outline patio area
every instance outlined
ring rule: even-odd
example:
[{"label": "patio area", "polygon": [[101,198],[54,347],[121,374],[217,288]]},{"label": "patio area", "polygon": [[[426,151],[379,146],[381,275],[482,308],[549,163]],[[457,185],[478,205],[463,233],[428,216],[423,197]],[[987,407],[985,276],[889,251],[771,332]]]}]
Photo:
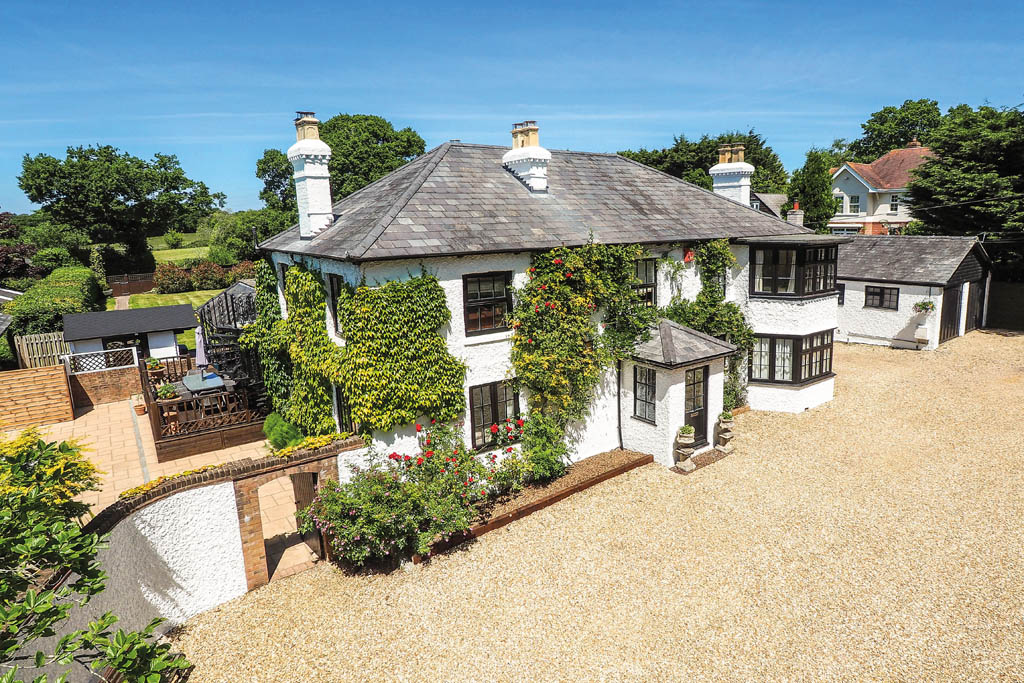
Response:
[{"label": "patio area", "polygon": [[387,575],[348,575],[327,564],[264,587],[186,623],[175,643],[197,666],[192,681],[253,680],[735,680],[1022,679],[1024,673],[1024,429],[1024,337],[977,331],[928,353],[836,345],[837,394],[835,402],[804,414],[748,413],[737,417],[736,453],[686,478],[653,464],[598,485],[421,566]]}]

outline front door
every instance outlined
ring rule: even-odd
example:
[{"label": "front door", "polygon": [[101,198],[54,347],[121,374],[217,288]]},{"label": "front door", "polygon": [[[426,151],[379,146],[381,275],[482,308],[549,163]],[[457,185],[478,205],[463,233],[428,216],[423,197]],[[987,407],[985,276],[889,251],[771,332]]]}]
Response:
[{"label": "front door", "polygon": [[961,284],[945,287],[942,299],[942,308],[940,326],[940,336],[939,341],[942,343],[954,337],[958,336],[961,307]]},{"label": "front door", "polygon": [[[316,495],[317,474],[313,473],[299,473],[290,475],[292,481],[296,510],[303,510],[311,504]],[[309,532],[301,534],[303,540],[317,558],[323,558],[320,533],[315,529]]]},{"label": "front door", "polygon": [[685,401],[685,424],[694,427],[695,446],[705,445],[708,439],[707,430],[707,398],[708,366],[703,366],[686,371]]},{"label": "front door", "polygon": [[969,282],[969,290],[966,321],[966,333],[981,327],[983,308],[984,281],[980,280]]}]

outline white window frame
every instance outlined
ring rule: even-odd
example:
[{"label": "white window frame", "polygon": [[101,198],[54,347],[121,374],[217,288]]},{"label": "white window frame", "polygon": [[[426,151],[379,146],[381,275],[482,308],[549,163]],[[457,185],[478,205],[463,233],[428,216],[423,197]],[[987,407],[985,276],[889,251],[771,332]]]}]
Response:
[{"label": "white window frame", "polygon": [[834,198],[839,200],[839,205],[837,211],[838,214],[844,214],[845,204],[845,196],[841,193],[834,194]]},{"label": "white window frame", "polygon": [[898,213],[899,207],[901,200],[901,196],[898,194],[891,194],[889,202],[889,211],[892,213]]},{"label": "white window frame", "polygon": [[859,214],[861,210],[860,207],[860,195],[848,195],[848,214]]}]

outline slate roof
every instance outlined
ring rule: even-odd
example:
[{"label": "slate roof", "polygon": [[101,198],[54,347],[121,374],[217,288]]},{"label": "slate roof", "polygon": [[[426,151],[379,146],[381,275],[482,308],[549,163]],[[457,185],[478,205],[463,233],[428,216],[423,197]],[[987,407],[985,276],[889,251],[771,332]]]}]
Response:
[{"label": "slate roof", "polygon": [[675,368],[705,360],[731,355],[737,351],[737,347],[729,343],[667,319],[662,318],[652,329],[651,339],[636,346],[633,353],[633,358],[639,361],[667,368]]},{"label": "slate roof", "polygon": [[849,167],[875,188],[881,190],[893,190],[906,188],[911,178],[911,171],[926,161],[928,157],[933,156],[929,147],[915,146],[911,143],[908,147],[892,150],[869,164],[848,162],[843,165]]},{"label": "slate roof", "polygon": [[195,328],[197,324],[194,310],[190,304],[171,305],[150,308],[69,314],[63,316],[65,342],[113,336]]},{"label": "slate roof", "polygon": [[661,243],[729,237],[798,233],[807,231],[618,155],[552,150],[548,170],[549,192],[532,193],[500,163],[506,147],[448,142],[334,204],[335,222],[312,239],[300,239],[297,225],[261,243],[263,249],[355,261],[532,250],[585,244],[592,231],[595,241],[603,243]]},{"label": "slate roof", "polygon": [[759,193],[751,192],[751,196],[760,201],[762,206],[769,209],[770,213],[776,217],[782,218],[781,210],[783,205],[789,200],[786,194],[770,193]]},{"label": "slate roof", "polygon": [[855,235],[849,237],[849,243],[840,245],[838,254],[837,275],[838,279],[887,282],[941,286],[948,283],[959,266],[973,249],[977,249],[981,259],[987,263],[988,259],[980,242],[973,237],[933,236],[901,236]]}]

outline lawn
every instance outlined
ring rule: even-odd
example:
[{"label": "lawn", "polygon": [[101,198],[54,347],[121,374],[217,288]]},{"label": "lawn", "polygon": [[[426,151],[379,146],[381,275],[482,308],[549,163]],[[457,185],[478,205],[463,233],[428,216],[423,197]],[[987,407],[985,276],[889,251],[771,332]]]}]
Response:
[{"label": "lawn", "polygon": [[[193,308],[197,308],[223,290],[219,289],[169,294],[146,293],[130,295],[129,308],[136,309],[185,304],[191,304]],[[178,336],[178,342],[187,346],[190,351],[195,351],[195,330],[188,330]],[[108,299],[108,309],[112,309],[113,297]]]},{"label": "lawn", "polygon": [[186,259],[195,258],[202,258],[207,256],[209,249],[208,247],[203,246],[201,247],[190,247],[175,249],[166,249],[153,251],[153,255],[157,263],[164,263]]},{"label": "lawn", "polygon": [[1024,680],[1024,524],[1024,337],[978,331],[928,352],[836,344],[836,400],[798,415],[755,411],[737,416],[734,454],[687,477],[651,464],[584,491],[420,566],[388,573],[342,571],[326,564],[266,586],[185,622],[174,643],[197,667],[190,681],[365,680],[717,680]]}]

